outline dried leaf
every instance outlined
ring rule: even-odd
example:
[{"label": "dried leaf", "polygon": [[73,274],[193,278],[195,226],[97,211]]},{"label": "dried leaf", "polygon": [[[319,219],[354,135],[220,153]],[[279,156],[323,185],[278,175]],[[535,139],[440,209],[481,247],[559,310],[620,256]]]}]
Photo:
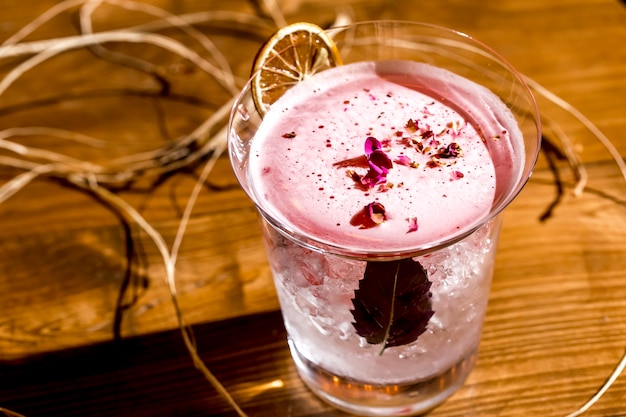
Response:
[{"label": "dried leaf", "polygon": [[364,338],[371,344],[382,344],[381,355],[385,348],[409,344],[414,341],[426,330],[428,322],[434,313],[432,309],[430,288],[431,284],[424,269],[420,263],[408,258],[400,260],[384,262],[368,262],[363,279],[359,281],[359,286],[352,301],[354,308],[351,312],[355,321],[352,323],[357,333]]}]

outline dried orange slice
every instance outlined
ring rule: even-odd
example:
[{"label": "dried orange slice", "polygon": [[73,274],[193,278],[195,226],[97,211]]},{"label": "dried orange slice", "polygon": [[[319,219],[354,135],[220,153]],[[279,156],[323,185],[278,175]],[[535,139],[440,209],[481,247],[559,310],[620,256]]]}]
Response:
[{"label": "dried orange slice", "polygon": [[270,37],[258,52],[254,62],[253,69],[252,92],[255,105],[261,114],[265,114],[271,105],[291,87],[315,73],[327,68],[340,65],[341,61],[338,49],[331,38],[319,27],[310,23],[301,22],[289,25],[280,29]]}]

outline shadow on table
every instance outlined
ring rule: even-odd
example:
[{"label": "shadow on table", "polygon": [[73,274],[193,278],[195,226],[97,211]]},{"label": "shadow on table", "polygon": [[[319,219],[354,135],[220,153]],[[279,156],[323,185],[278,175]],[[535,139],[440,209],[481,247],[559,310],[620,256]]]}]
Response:
[{"label": "shadow on table", "polygon": [[[0,361],[0,406],[29,417],[72,416],[237,416],[236,412],[216,392],[194,366],[179,331],[175,330],[68,350],[43,354],[15,361]],[[339,416],[345,414],[334,411],[319,401],[301,384],[290,358],[280,312],[269,313],[193,326],[199,353],[208,367],[230,392],[245,412],[252,417],[286,415],[311,416]]]}]

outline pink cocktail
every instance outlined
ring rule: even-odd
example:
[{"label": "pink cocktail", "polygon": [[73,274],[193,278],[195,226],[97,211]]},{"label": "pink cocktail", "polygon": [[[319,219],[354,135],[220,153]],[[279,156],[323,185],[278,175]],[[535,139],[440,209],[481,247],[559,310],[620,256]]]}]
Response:
[{"label": "pink cocktail", "polygon": [[253,107],[248,86],[239,99],[232,114],[229,136],[231,160],[240,183],[259,209],[263,232],[293,356],[302,380],[319,396],[339,408],[361,415],[415,415],[437,406],[461,385],[474,365],[487,303],[502,209],[516,196],[530,175],[539,147],[539,125],[534,99],[521,79],[507,63],[482,44],[456,32],[428,25],[398,22],[369,22],[329,31],[347,64],[324,71],[290,88],[263,117]]}]

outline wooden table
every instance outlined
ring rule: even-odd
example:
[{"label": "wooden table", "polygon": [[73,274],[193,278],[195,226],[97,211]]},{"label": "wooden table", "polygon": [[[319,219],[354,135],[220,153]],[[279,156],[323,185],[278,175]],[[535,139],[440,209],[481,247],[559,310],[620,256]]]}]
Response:
[{"label": "wooden table", "polygon": [[[235,412],[195,368],[181,337],[163,262],[151,237],[117,207],[115,197],[88,189],[85,176],[78,180],[41,174],[0,204],[0,406],[27,416],[236,416]],[[531,181],[517,200],[507,209],[478,363],[464,387],[430,415],[434,417],[473,416],[566,416],[593,395],[618,363],[626,347],[626,186],[610,154],[582,122],[538,93],[546,136],[556,147],[546,146]],[[7,78],[34,54],[0,58],[0,133],[12,142],[98,164],[156,149],[169,150],[176,140],[188,135],[226,104],[232,94],[195,63],[150,43],[111,43],[104,51],[82,47],[44,60],[9,84]],[[180,312],[193,329],[199,356],[249,416],[342,416],[309,394],[298,378],[289,356],[285,335],[252,204],[238,187],[224,155],[218,159],[197,199],[177,258],[175,281]],[[489,44],[513,63],[521,72],[576,108],[611,140],[620,156],[626,155],[626,6],[617,0],[505,0],[497,1],[446,0],[398,1],[370,0],[298,0],[281,2],[287,22],[306,20],[325,26],[340,12],[356,20],[386,17],[425,21],[459,29]],[[91,17],[95,33],[132,28],[156,20],[144,8],[152,5],[192,20],[195,28],[223,52],[239,88],[248,73],[255,51],[276,26],[270,18],[249,19],[263,14],[263,8],[245,0],[149,0],[140,11],[121,8],[138,4],[121,1],[101,5]],[[111,193],[130,205],[171,247],[187,202],[208,159],[204,157],[173,170],[133,171],[132,182],[108,183]],[[79,2],[5,0],[0,7],[0,40],[5,40],[55,4],[72,6],[44,23],[23,41],[29,44],[79,34]],[[626,379],[623,375],[585,415],[592,416],[626,416]],[[575,174],[558,150],[561,133],[567,137],[590,178],[583,194],[574,196]],[[169,26],[149,29],[178,42],[213,63],[200,38]],[[0,170],[0,186],[26,171],[6,166],[5,158]],[[123,62],[106,51],[122,52]],[[219,125],[207,134],[220,136]],[[98,139],[90,147],[85,136]],[[16,156],[4,149],[0,157]]]}]

